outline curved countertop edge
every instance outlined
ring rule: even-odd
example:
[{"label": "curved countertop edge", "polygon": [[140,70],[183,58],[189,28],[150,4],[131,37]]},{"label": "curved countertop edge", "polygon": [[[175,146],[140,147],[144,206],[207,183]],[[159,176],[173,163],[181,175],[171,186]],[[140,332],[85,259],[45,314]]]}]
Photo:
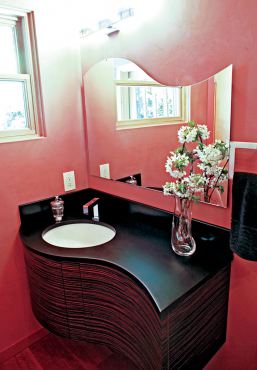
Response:
[{"label": "curved countertop edge", "polygon": [[[56,261],[69,261],[85,263],[89,262],[96,263],[116,269],[130,278],[138,285],[142,288],[150,299],[155,309],[158,314],[162,314],[163,313],[158,305],[151,292],[143,282],[136,276],[133,273],[122,266],[112,261],[110,261],[106,259],[101,259],[97,257],[93,258],[94,257],[79,257],[81,258],[75,257],[58,257],[54,255],[49,254],[37,251],[33,248],[30,247],[23,241],[27,249],[39,255],[48,259],[53,259]],[[84,248],[79,248],[82,249]]]}]

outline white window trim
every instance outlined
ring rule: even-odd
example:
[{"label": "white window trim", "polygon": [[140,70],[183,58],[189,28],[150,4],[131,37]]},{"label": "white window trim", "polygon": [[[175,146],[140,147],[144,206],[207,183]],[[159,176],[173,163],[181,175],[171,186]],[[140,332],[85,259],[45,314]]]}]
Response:
[{"label": "white window trim", "polygon": [[16,129],[12,130],[7,130],[1,131],[1,136],[2,138],[19,136],[21,137],[25,135],[36,135],[35,121],[33,105],[32,98],[31,90],[30,77],[28,74],[20,74],[14,75],[16,74],[8,75],[1,75],[0,73],[0,81],[14,81],[23,82],[26,86],[25,90],[26,94],[24,101],[24,105],[26,106],[26,111],[29,116],[28,118],[29,128],[25,129],[17,130]]},{"label": "white window trim", "polygon": [[23,57],[19,60],[20,64],[20,73],[16,75],[5,74],[0,75],[0,79],[23,81],[26,86],[26,95],[27,113],[29,116],[29,128],[20,130],[0,130],[0,143],[37,139],[45,136],[44,114],[43,107],[42,91],[41,90],[39,66],[37,52],[35,29],[34,13],[30,11],[0,6],[0,18],[1,22],[8,23],[17,27],[17,30],[20,26],[22,36],[21,39],[17,39],[17,47],[22,47],[23,52],[18,55]]},{"label": "white window trim", "polygon": [[[178,124],[182,124],[190,121],[190,100],[191,90],[190,86],[181,87],[181,97],[180,95],[181,102],[180,107],[181,105],[181,116],[177,117],[164,117],[158,118],[131,120],[133,119],[127,120],[116,120],[116,129],[119,130],[127,129],[142,128],[156,126],[162,126]],[[136,81],[130,80],[132,81],[124,80],[115,80],[114,82],[116,86],[121,86],[128,87],[132,86],[134,87],[151,86],[168,87],[170,86],[160,84],[155,81],[140,81],[134,80]],[[116,103],[117,105],[117,88],[116,90]],[[116,112],[118,108],[116,105]]]}]

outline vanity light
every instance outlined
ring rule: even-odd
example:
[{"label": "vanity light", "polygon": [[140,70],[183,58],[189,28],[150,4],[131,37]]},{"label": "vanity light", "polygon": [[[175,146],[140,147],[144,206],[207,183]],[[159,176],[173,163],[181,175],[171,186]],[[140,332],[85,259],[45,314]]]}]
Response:
[{"label": "vanity light", "polygon": [[97,25],[94,29],[88,28],[84,28],[80,30],[80,36],[83,38],[100,31],[104,31],[104,32],[107,36],[111,36],[115,34],[119,33],[120,29],[119,30],[118,24],[122,21],[132,16],[134,16],[134,9],[132,8],[122,8],[124,9],[120,9],[116,14],[116,17],[113,19],[102,19],[98,21]]},{"label": "vanity light", "polygon": [[125,19],[134,15],[134,9],[132,8],[129,8],[125,9],[121,9],[118,13],[120,20]]}]

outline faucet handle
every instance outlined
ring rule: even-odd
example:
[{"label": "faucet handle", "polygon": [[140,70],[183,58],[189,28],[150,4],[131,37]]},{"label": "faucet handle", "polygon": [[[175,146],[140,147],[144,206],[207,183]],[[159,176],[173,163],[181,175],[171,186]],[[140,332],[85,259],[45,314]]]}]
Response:
[{"label": "faucet handle", "polygon": [[93,216],[92,220],[97,221],[99,221],[99,212],[98,203],[96,203],[93,207]]}]

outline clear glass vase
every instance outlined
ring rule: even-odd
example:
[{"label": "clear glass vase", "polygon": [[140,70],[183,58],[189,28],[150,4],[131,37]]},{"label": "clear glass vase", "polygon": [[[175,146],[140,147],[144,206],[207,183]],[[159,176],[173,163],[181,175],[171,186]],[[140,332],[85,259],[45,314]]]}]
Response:
[{"label": "clear glass vase", "polygon": [[171,240],[171,244],[172,248],[176,254],[183,256],[190,256],[195,252],[196,248],[196,244],[191,232],[192,210],[192,200],[179,198],[180,197],[175,197],[175,206],[172,225]]}]

